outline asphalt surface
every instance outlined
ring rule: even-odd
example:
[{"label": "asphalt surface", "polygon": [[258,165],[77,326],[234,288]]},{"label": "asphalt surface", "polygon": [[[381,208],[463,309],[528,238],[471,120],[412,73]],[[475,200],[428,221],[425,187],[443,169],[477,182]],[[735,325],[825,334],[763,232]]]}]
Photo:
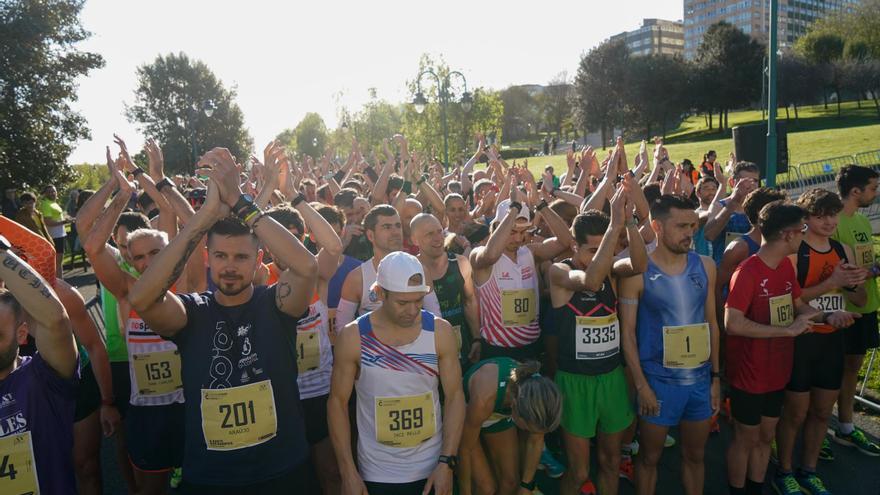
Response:
[{"label": "asphalt surface", "polygon": [[[880,495],[880,457],[868,457],[852,449],[832,442],[835,461],[819,461],[818,472],[829,490],[836,495]],[[731,432],[730,427],[725,421],[721,421],[722,433],[711,436],[706,447],[706,472],[705,495],[724,495],[728,494],[725,464],[725,455]],[[658,495],[677,495],[682,493],[680,478],[680,451],[678,445],[665,449],[658,472]],[[104,487],[106,494],[126,494],[125,485],[119,473],[115,454],[114,439],[103,440],[101,455]],[[94,275],[80,270],[67,273],[66,279],[79,288],[87,300],[95,295]],[[880,433],[880,416],[860,411],[856,415],[856,423],[877,440]],[[558,495],[558,480],[550,479],[540,472],[538,478],[538,486],[545,495]],[[622,479],[619,494],[630,495],[635,493],[634,485]],[[764,494],[776,493],[767,485]],[[768,479],[774,473],[772,465],[768,470]],[[290,494],[298,493],[297,487],[291,487]],[[673,428],[671,435],[677,438],[679,433]],[[596,472],[595,459],[590,472]]]}]

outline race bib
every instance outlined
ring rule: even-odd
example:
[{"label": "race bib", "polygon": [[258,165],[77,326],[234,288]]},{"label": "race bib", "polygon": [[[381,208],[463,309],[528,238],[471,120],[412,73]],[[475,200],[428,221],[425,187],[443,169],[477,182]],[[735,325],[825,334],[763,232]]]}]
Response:
[{"label": "race bib", "polygon": [[461,357],[462,343],[461,325],[453,325],[452,327],[454,334],[456,338],[459,357]]},{"label": "race bib", "polygon": [[337,308],[328,308],[328,334],[331,344],[331,345],[335,344],[336,328],[335,321]]},{"label": "race bib", "polygon": [[729,246],[738,239],[742,237],[745,234],[735,232],[731,232],[727,231],[725,237],[725,247]]},{"label": "race bib", "polygon": [[685,369],[696,368],[708,361],[710,356],[710,334],[708,323],[674,326],[663,326],[663,365],[668,368]]},{"label": "race bib", "polygon": [[770,312],[770,321],[772,326],[788,326],[794,321],[794,310],[791,293],[769,298]]},{"label": "race bib", "polygon": [[530,288],[525,289],[501,290],[502,306],[502,315],[503,325],[507,327],[517,327],[529,325],[534,321],[537,313],[537,304],[535,290]]},{"label": "race bib", "polygon": [[435,416],[433,395],[430,391],[423,394],[410,396],[375,398],[375,407],[376,438],[379,443],[390,447],[403,448],[415,447],[433,437],[436,431],[435,426]]},{"label": "race bib", "polygon": [[860,267],[869,268],[873,265],[874,261],[873,245],[870,243],[860,243],[854,245],[854,251],[856,262]]},{"label": "race bib", "polygon": [[819,296],[809,302],[809,305],[814,308],[827,313],[829,312],[844,311],[845,309],[845,303],[843,294],[838,291],[833,291]]},{"label": "race bib", "polygon": [[277,421],[273,391],[271,381],[267,380],[251,384],[225,389],[201,389],[202,430],[208,450],[222,451],[239,449],[253,446],[266,442],[277,435]]},{"label": "race bib", "polygon": [[172,393],[182,388],[181,365],[179,350],[171,350],[136,354],[132,354],[131,366],[133,367],[139,395],[148,396],[159,396]]},{"label": "race bib", "polygon": [[606,358],[619,353],[619,324],[617,316],[613,315],[594,317],[581,316],[576,318],[575,347],[575,358],[581,360],[589,360]]},{"label": "race bib", "polygon": [[298,332],[296,338],[297,360],[297,369],[300,373],[318,369],[320,364],[320,336],[318,332],[318,326],[310,330]]},{"label": "race bib", "polygon": [[0,493],[11,495],[22,495],[39,494],[39,489],[37,472],[33,454],[33,450],[30,432],[26,431],[21,433],[15,434],[0,438]]}]

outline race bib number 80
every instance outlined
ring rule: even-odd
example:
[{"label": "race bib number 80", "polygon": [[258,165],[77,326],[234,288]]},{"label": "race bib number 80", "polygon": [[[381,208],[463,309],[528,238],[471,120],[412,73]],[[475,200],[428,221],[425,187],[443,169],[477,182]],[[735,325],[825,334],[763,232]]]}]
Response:
[{"label": "race bib number 80", "polygon": [[432,438],[436,431],[433,394],[429,392],[419,395],[379,398],[375,398],[375,412],[376,438],[379,443],[390,447],[403,448],[412,448]]},{"label": "race bib number 80", "polygon": [[29,430],[21,433],[0,438],[0,493],[12,495],[38,494],[39,490],[36,466],[34,460],[31,438]]},{"label": "race bib number 80", "polygon": [[503,325],[509,327],[523,326],[531,324],[534,321],[537,314],[537,304],[535,290],[528,287],[528,289],[504,290],[501,291]]}]

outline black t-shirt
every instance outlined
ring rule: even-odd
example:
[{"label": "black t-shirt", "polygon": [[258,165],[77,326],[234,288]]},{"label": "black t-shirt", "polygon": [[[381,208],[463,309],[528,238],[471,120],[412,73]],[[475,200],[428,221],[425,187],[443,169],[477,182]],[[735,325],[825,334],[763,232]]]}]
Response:
[{"label": "black t-shirt", "polygon": [[[187,481],[198,484],[225,485],[244,485],[272,479],[289,472],[309,457],[297,382],[295,346],[297,320],[276,309],[274,285],[255,287],[251,300],[243,305],[231,307],[221,306],[210,292],[180,295],[187,312],[188,324],[173,339],[181,354],[183,383],[186,406],[186,444],[183,469]],[[276,434],[266,434],[267,426]]]}]

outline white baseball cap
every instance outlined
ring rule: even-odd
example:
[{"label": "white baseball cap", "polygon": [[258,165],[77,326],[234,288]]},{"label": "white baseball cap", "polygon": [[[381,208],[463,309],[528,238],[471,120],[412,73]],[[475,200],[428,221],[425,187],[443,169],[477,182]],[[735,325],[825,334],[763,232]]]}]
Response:
[{"label": "white baseball cap", "polygon": [[[420,292],[426,293],[430,292],[430,287],[425,284],[425,276],[423,267],[420,261],[414,256],[402,251],[395,251],[385,256],[379,263],[377,273],[377,280],[373,287],[381,287],[387,291],[394,292],[403,292],[407,293]],[[420,275],[422,283],[419,285],[410,285],[409,280],[415,275]]]},{"label": "white baseball cap", "polygon": [[[511,200],[506,199],[497,205],[496,211],[496,215],[493,221],[500,223],[506,216],[510,207]],[[524,204],[516,217],[516,221],[522,219],[527,222],[531,222],[531,217],[529,209]]]}]

